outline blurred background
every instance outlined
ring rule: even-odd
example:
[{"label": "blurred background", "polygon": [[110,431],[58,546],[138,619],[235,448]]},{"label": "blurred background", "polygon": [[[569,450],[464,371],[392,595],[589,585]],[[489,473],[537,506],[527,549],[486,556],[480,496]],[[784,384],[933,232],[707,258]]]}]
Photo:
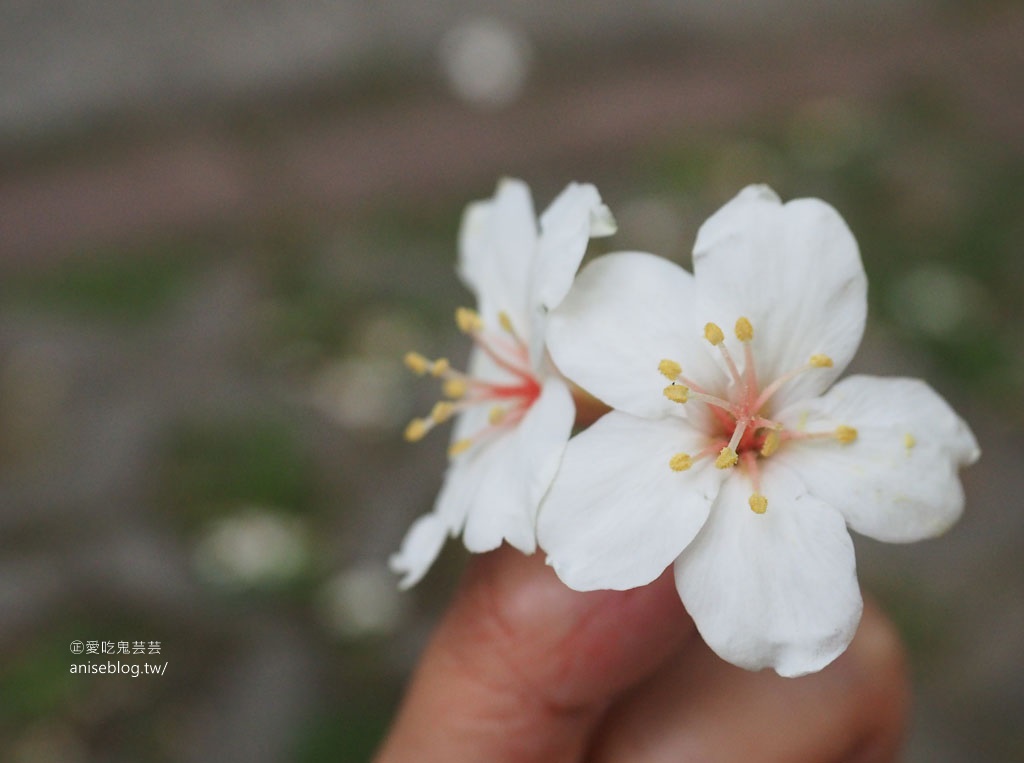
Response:
[{"label": "blurred background", "polygon": [[[926,377],[971,422],[985,455],[964,477],[969,497],[965,518],[946,537],[904,548],[856,539],[862,580],[886,604],[912,650],[917,699],[907,761],[1024,760],[1024,512],[1022,508],[1024,255],[1024,6],[996,1],[689,0],[521,2],[304,0],[2,0],[0,32],[0,759],[19,763],[359,761],[370,758],[411,668],[466,559],[455,543],[416,590],[400,595],[385,564],[412,518],[429,508],[441,481],[446,434],[413,446],[400,440],[405,421],[428,410],[437,389],[403,370],[400,357],[409,348],[463,362],[469,348],[450,320],[455,307],[471,301],[453,275],[456,234],[463,205],[489,195],[502,174],[528,180],[541,210],[569,180],[595,182],[619,220],[620,232],[594,249],[649,249],[686,264],[698,223],[748,182],[768,182],[784,197],[821,196],[840,210],[859,239],[871,285],[871,323],[853,370]],[[159,643],[159,654],[116,656],[122,664],[167,663],[163,676],[73,675],[70,665],[107,656],[70,653],[71,641]]]}]

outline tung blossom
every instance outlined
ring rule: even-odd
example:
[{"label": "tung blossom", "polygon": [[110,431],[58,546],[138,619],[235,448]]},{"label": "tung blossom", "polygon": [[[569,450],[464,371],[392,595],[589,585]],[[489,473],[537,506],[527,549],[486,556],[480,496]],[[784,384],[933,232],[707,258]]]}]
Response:
[{"label": "tung blossom", "polygon": [[538,507],[552,480],[574,423],[575,408],[568,384],[552,367],[545,348],[546,311],[558,305],[568,292],[590,237],[613,234],[616,225],[593,185],[572,183],[552,203],[537,221],[529,188],[519,180],[502,180],[493,198],[471,204],[464,214],[459,237],[458,276],[477,297],[477,309],[458,308],[455,322],[474,342],[467,373],[454,370],[446,359],[430,360],[414,352],[406,355],[406,364],[416,373],[439,378],[444,397],[426,417],[414,419],[405,430],[406,440],[418,441],[437,425],[455,418],[449,453],[451,461],[433,510],[415,520],[390,562],[393,571],[403,576],[399,585],[405,589],[419,581],[436,558],[446,538],[461,533],[470,552],[490,551],[505,541],[527,554],[536,549],[535,524]]},{"label": "tung blossom", "polygon": [[650,583],[672,564],[680,597],[708,645],[725,660],[749,669],[771,667],[784,676],[821,669],[843,651],[854,635],[863,608],[848,528],[884,541],[912,541],[943,533],[961,514],[964,496],[956,471],[980,454],[970,429],[930,387],[918,380],[852,376],[832,385],[854,354],[862,335],[866,314],[866,279],[855,240],[836,210],[819,200],[803,199],[783,204],[767,186],[750,186],[702,225],[694,247],[694,275],[664,259],[641,253],[608,254],[583,269],[569,295],[551,315],[547,339],[553,359],[565,375],[614,409],[570,442],[538,519],[538,538],[557,574],[574,590],[625,589]]}]

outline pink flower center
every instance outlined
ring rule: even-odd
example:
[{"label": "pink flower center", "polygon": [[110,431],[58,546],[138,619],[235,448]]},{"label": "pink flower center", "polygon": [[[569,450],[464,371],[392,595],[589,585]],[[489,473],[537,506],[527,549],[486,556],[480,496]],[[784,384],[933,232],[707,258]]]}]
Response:
[{"label": "pink flower center", "polygon": [[830,432],[810,433],[785,429],[782,423],[771,419],[762,413],[770,400],[782,386],[803,373],[832,366],[833,362],[827,355],[815,354],[804,364],[762,386],[759,380],[752,347],[754,332],[749,320],[743,316],[736,321],[735,333],[744,350],[743,372],[724,343],[724,333],[715,323],[705,325],[705,339],[720,351],[732,381],[736,399],[728,399],[711,394],[695,382],[685,376],[679,363],[666,359],[659,362],[659,371],[672,382],[663,392],[667,398],[681,404],[694,400],[706,405],[715,421],[713,431],[709,431],[709,444],[697,454],[677,453],[670,460],[669,467],[676,471],[685,471],[701,459],[713,457],[715,466],[720,469],[728,469],[740,464],[752,482],[755,491],[750,498],[750,507],[756,513],[763,513],[767,508],[767,500],[760,491],[759,459],[772,456],[785,441],[799,439],[834,439],[845,445],[856,440],[857,432],[853,427],[843,425]]}]

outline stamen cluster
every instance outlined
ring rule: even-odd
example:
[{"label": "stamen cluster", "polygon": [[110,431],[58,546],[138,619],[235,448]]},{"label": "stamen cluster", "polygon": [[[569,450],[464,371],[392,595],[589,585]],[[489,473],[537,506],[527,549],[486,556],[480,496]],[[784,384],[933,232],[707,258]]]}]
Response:
[{"label": "stamen cluster", "polygon": [[461,307],[456,310],[455,321],[458,328],[472,338],[476,347],[484,353],[507,379],[503,381],[485,379],[454,369],[446,358],[431,360],[416,352],[408,352],[404,359],[406,367],[419,376],[429,375],[442,380],[442,394],[449,399],[436,402],[428,416],[411,420],[404,431],[405,440],[412,442],[420,441],[435,426],[449,420],[452,416],[478,406],[488,406],[487,425],[471,435],[453,441],[448,448],[449,457],[453,458],[466,451],[501,427],[510,427],[518,423],[540,393],[541,386],[530,367],[528,347],[513,326],[507,313],[499,312],[498,319],[502,334],[487,329],[479,314],[470,308]]},{"label": "stamen cluster", "polygon": [[664,396],[673,402],[684,404],[691,400],[706,404],[717,424],[717,432],[710,432],[708,445],[695,455],[681,452],[670,457],[669,466],[673,471],[686,471],[699,461],[714,455],[714,466],[719,469],[730,469],[741,463],[756,491],[749,498],[750,509],[759,515],[767,512],[768,500],[761,492],[758,459],[771,457],[786,440],[832,438],[843,444],[855,442],[858,430],[848,425],[840,425],[832,432],[807,432],[786,430],[783,424],[763,414],[774,394],[785,384],[803,373],[833,366],[833,360],[826,354],[813,354],[805,364],[782,375],[760,390],[755,358],[751,345],[754,338],[754,327],[747,317],[742,316],[735,321],[734,334],[744,347],[744,361],[742,373],[725,343],[725,333],[715,322],[705,324],[704,338],[719,350],[733,385],[735,399],[711,394],[694,381],[684,376],[681,364],[671,359],[661,359],[657,369],[673,383],[663,389]]}]

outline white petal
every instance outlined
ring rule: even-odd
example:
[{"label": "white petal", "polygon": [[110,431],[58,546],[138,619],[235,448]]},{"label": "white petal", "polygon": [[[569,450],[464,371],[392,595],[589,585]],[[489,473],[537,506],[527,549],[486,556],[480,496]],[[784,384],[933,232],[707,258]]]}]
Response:
[{"label": "white petal", "polygon": [[524,466],[523,454],[514,433],[510,433],[480,447],[476,453],[472,451],[456,458],[476,459],[474,467],[477,471],[476,490],[470,505],[463,534],[464,543],[471,552],[480,553],[498,548],[504,540],[525,553],[532,553],[536,548],[534,510],[529,503],[528,486],[523,482]]},{"label": "white petal", "polygon": [[675,563],[676,581],[682,600],[707,644],[723,659],[752,671],[770,666],[786,677],[817,671],[841,654],[853,637],[863,608],[856,578],[853,546],[841,514],[806,492],[794,476],[778,464],[767,464],[762,473],[761,491],[768,501],[767,512],[759,515],[749,509],[750,483],[745,474],[735,470],[723,485],[705,527]]},{"label": "white petal", "polygon": [[482,481],[486,475],[484,471],[477,466],[477,460],[471,451],[449,462],[442,485],[435,503],[434,510],[442,519],[453,535],[459,534],[463,528]]},{"label": "white petal", "polygon": [[[525,458],[520,456],[522,435],[510,428],[484,433],[492,428],[489,422],[491,405],[471,405],[455,418],[450,440],[451,444],[467,438],[476,442],[473,448],[451,460],[434,509],[442,517],[455,535],[462,532],[471,509],[477,502],[486,481],[502,481],[507,478],[500,474],[496,477],[492,474],[495,470],[503,472],[510,468],[517,469],[522,473],[531,469],[542,469],[534,454]],[[574,416],[574,406],[563,382],[552,376],[556,385],[564,388],[547,390],[547,382],[530,413],[519,426],[536,419],[542,422],[537,436],[542,439],[534,448],[539,452],[549,447],[543,443],[544,432],[562,430],[561,448],[569,437]],[[513,384],[522,381],[496,364],[485,352],[474,348],[468,363],[469,375],[475,378],[500,384]],[[531,506],[529,533],[519,527],[514,533],[517,547],[532,551],[535,546],[533,524],[539,497],[532,494],[536,488],[523,485],[516,489]],[[481,516],[474,523],[473,541],[495,548],[502,540],[480,540]],[[517,476],[508,476],[514,482],[521,478]],[[551,480],[548,474],[545,489]]]},{"label": "white petal", "polygon": [[406,589],[419,582],[436,559],[448,534],[448,529],[443,520],[436,513],[428,513],[416,519],[407,532],[398,551],[389,557],[389,566],[392,571],[403,576],[399,583],[400,589]]},{"label": "white petal", "polygon": [[670,457],[679,452],[697,453],[704,445],[704,436],[681,419],[644,420],[613,410],[570,441],[538,519],[538,540],[558,576],[575,590],[613,589],[621,590],[643,585],[657,578],[699,531],[724,474],[705,459],[687,472],[675,472],[669,466]]},{"label": "white petal", "polygon": [[530,278],[537,251],[537,225],[532,200],[528,186],[520,180],[502,179],[492,199],[469,204],[464,214],[459,236],[459,258],[457,270],[462,279],[478,298],[478,308],[485,321],[493,325],[500,310],[508,313],[517,329],[525,332],[530,330],[531,314],[529,307]]},{"label": "white petal", "polygon": [[731,334],[737,317],[749,318],[754,328],[753,348],[762,385],[806,363],[812,354],[827,354],[834,362],[834,367],[806,372],[782,388],[775,398],[775,410],[789,402],[809,398],[826,389],[852,358],[861,340],[866,316],[866,280],[856,241],[840,215],[828,204],[816,199],[797,199],[783,205],[775,194],[765,186],[750,186],[705,222],[698,234],[694,250],[694,272],[697,282],[697,305],[695,319],[699,328],[709,321],[717,322],[726,333],[728,347],[741,359],[744,350]]},{"label": "white petal", "polygon": [[566,376],[610,406],[637,416],[652,418],[683,414],[683,407],[664,398],[663,391],[668,382],[657,369],[662,358],[681,362],[684,372],[709,387],[723,377],[692,327],[693,278],[689,273],[666,259],[643,253],[619,253],[597,258],[581,271],[567,298],[550,315],[547,333],[549,350],[556,365]]},{"label": "white petal", "polygon": [[845,445],[833,440],[789,441],[773,458],[789,464],[812,493],[841,511],[852,529],[880,540],[893,542],[912,541],[942,533],[959,518],[965,501],[957,469],[974,462],[979,456],[978,445],[969,428],[937,393],[921,380],[856,376],[844,379],[822,397],[791,406],[779,416],[789,427],[804,426],[807,431],[833,431],[839,425],[856,427],[858,439]]},{"label": "white petal", "polygon": [[594,185],[571,183],[552,203],[542,215],[540,221],[539,251],[534,274],[534,304],[550,309],[556,307],[568,292],[591,237],[606,236],[614,233],[617,225]]},{"label": "white petal", "polygon": [[521,469],[521,459],[514,432],[504,431],[481,440],[466,452],[455,457],[449,466],[435,509],[456,535],[461,530],[467,550],[478,553],[497,548],[505,537],[515,546],[529,553],[535,548],[534,526],[523,486],[517,479]]},{"label": "white petal", "polygon": [[557,376],[552,376],[545,381],[540,395],[520,424],[516,434],[523,459],[524,469],[523,478],[534,524],[540,503],[553,481],[572,431],[575,419],[575,404],[567,384]]},{"label": "white petal", "polygon": [[563,381],[554,377],[546,381],[539,396],[521,422],[512,430],[501,434],[492,441],[485,440],[478,446],[454,460],[466,487],[456,494],[464,503],[466,516],[463,534],[466,547],[473,552],[491,551],[505,541],[525,553],[532,553],[536,547],[535,529],[537,509],[553,478],[571,432],[575,410],[570,392]]},{"label": "white petal", "polygon": [[[461,532],[486,472],[479,464],[482,453],[486,448],[493,447],[504,437],[509,437],[509,432],[490,439],[482,439],[478,436],[489,427],[489,410],[487,405],[475,405],[467,408],[455,418],[450,439],[452,444],[465,439],[477,440],[480,444],[449,462],[441,489],[436,500],[434,510],[442,516],[454,536]],[[502,369],[484,352],[476,348],[471,353],[468,365],[469,376],[498,383],[510,382],[510,375]]]}]

